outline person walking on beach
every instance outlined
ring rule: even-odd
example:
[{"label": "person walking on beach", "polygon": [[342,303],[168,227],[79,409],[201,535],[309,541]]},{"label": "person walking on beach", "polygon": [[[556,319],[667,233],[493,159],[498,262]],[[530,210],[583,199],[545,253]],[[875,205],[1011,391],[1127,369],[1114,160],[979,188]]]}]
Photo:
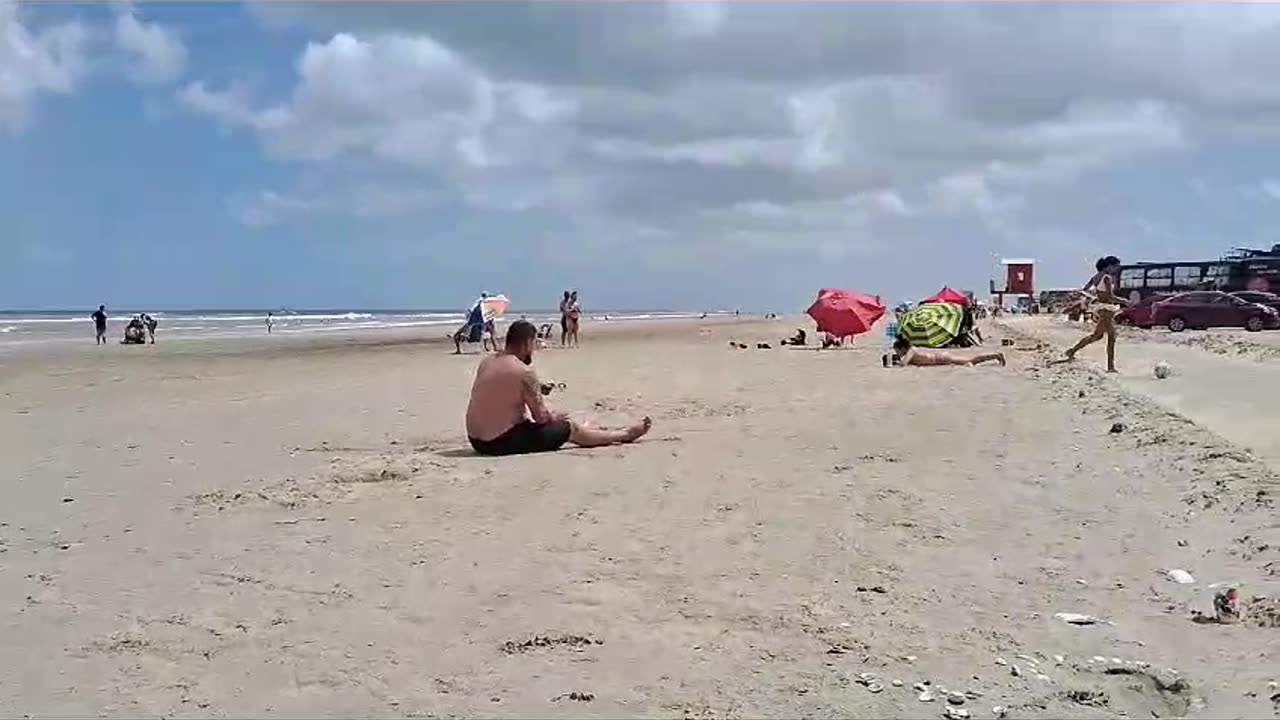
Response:
[{"label": "person walking on beach", "polygon": [[[481,342],[487,329],[493,342],[494,351],[497,352],[496,339],[492,338],[494,330],[493,326],[486,323],[484,317],[484,307],[483,302],[488,296],[487,292],[482,292],[480,298],[471,308],[468,312],[465,322],[451,337],[455,345],[455,355],[462,355],[461,345],[464,341],[469,343]],[[481,347],[487,350],[487,343]]]},{"label": "person walking on beach", "polygon": [[561,348],[566,347],[568,342],[569,330],[568,310],[571,296],[570,291],[565,290],[559,305],[561,333]]},{"label": "person walking on beach", "polygon": [[1097,260],[1095,273],[1082,290],[1089,300],[1086,310],[1096,318],[1094,331],[1065,352],[1063,359],[1057,362],[1071,362],[1080,350],[1104,338],[1107,342],[1107,373],[1118,373],[1115,364],[1115,346],[1117,333],[1115,325],[1115,316],[1129,302],[1116,294],[1117,280],[1121,265],[1120,258],[1113,256],[1108,256]]},{"label": "person walking on beach", "polygon": [[466,433],[473,449],[480,455],[501,456],[555,451],[569,442],[585,449],[634,442],[650,431],[653,422],[647,417],[625,429],[613,430],[592,427],[548,406],[542,398],[547,388],[539,379],[532,366],[537,336],[537,328],[526,320],[517,320],[508,327],[502,353],[485,357],[477,369],[465,418]]},{"label": "person walking on beach", "polygon": [[94,320],[96,332],[96,344],[106,344],[107,315],[105,311],[105,305],[100,305],[97,311],[93,313],[91,317]]},{"label": "person walking on beach", "polygon": [[158,321],[152,316],[144,312],[141,317],[144,327],[147,333],[150,344],[155,344],[155,335],[158,325]]},{"label": "person walking on beach", "polygon": [[568,335],[568,341],[572,347],[578,347],[578,337],[581,315],[582,310],[578,300],[578,294],[576,290],[570,293],[566,312]]},{"label": "person walking on beach", "polygon": [[265,325],[268,335],[272,334],[274,323],[273,312],[268,312],[265,321]]}]

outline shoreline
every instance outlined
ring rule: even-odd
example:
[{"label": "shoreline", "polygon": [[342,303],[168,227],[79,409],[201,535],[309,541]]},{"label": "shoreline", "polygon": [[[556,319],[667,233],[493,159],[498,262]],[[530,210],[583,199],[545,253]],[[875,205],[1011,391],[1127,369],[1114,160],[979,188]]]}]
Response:
[{"label": "shoreline", "polygon": [[[378,331],[394,331],[419,332],[446,327],[451,332],[465,321],[465,313],[424,311],[326,311],[275,315],[274,334],[279,336],[364,333]],[[266,313],[247,315],[239,311],[190,310],[176,315],[154,314],[160,324],[159,335],[175,342],[193,340],[240,340],[266,335]],[[8,316],[0,314],[0,350],[7,348],[75,343],[92,336],[91,323],[87,315],[66,313],[42,316],[21,313]],[[701,319],[700,313],[659,310],[603,311],[584,317],[591,324],[602,325],[629,322]],[[508,312],[500,324],[522,316],[536,324],[558,324],[558,314],[554,311]],[[118,344],[125,326],[136,314],[120,313],[109,318],[107,332],[112,344]],[[731,313],[709,313],[706,319],[730,317]]]},{"label": "shoreline", "polygon": [[[102,346],[95,345],[91,331],[82,338],[62,338],[34,341],[0,342],[0,358],[7,356],[26,359],[43,356],[58,356],[108,352],[117,347],[123,353],[167,353],[166,348],[174,348],[185,353],[201,347],[220,355],[295,350],[327,350],[343,348],[452,345],[451,333],[461,323],[452,323],[410,327],[335,328],[331,330],[283,331],[268,334],[263,330],[253,333],[167,336],[162,325],[158,331],[156,345],[124,345],[117,339]],[[665,327],[680,333],[691,327],[770,323],[785,319],[764,320],[760,317],[730,316],[699,317],[593,320],[582,325],[582,337],[600,336],[613,337],[635,333],[643,337],[663,334]],[[463,352],[478,352],[480,344],[463,343]],[[553,332],[558,342],[558,331],[553,325]]]}]

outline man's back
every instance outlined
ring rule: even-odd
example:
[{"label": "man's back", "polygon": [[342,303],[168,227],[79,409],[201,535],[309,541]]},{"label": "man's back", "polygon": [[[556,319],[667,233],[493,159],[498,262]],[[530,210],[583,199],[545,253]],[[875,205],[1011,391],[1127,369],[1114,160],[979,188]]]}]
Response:
[{"label": "man's back", "polygon": [[523,420],[529,419],[525,398],[528,386],[537,385],[532,369],[513,356],[505,353],[484,358],[476,372],[466,416],[466,430],[470,438],[486,441],[495,439]]}]

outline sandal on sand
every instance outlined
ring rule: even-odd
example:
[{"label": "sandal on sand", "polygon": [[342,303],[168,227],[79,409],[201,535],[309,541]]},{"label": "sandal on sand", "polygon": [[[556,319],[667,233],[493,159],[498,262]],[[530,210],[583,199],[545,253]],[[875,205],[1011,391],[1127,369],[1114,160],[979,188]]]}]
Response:
[{"label": "sandal on sand", "polygon": [[543,395],[549,395],[556,390],[564,391],[568,386],[563,382],[543,382],[540,386],[540,390]]}]

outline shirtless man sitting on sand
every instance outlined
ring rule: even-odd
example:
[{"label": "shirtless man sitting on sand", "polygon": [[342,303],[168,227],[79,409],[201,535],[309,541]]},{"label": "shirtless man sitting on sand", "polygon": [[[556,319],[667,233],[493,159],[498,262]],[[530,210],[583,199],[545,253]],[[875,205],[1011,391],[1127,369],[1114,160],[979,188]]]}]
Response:
[{"label": "shirtless man sitting on sand", "polygon": [[894,346],[894,354],[897,364],[904,366],[941,366],[952,365],[971,366],[993,361],[998,362],[1002,367],[1007,363],[1004,354],[999,352],[977,353],[965,353],[947,350],[925,350],[915,349],[906,337],[899,335],[895,341]]},{"label": "shirtless man sitting on sand", "polygon": [[537,328],[527,321],[519,319],[508,327],[503,352],[483,358],[476,372],[466,416],[466,431],[473,449],[481,455],[500,456],[555,451],[567,442],[587,448],[634,442],[650,430],[652,421],[648,417],[624,430],[605,430],[572,420],[564,413],[550,409],[543,400],[544,386],[531,366],[537,337]]}]

